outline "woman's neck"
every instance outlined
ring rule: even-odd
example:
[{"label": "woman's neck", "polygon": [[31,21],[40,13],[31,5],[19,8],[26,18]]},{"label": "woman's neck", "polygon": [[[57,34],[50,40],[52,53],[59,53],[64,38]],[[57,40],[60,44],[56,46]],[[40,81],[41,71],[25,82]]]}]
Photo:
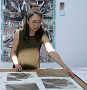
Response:
[{"label": "woman's neck", "polygon": [[29,30],[29,34],[30,36],[34,36],[35,34],[35,32],[31,30]]}]

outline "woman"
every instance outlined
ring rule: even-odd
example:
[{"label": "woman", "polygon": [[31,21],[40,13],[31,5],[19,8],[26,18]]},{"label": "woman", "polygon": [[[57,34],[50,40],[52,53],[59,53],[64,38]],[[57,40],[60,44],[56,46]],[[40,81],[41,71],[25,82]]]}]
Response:
[{"label": "woman", "polygon": [[[42,15],[41,11],[37,8],[36,9],[36,4],[34,3],[29,7],[31,7],[30,11],[28,11],[26,16],[25,21],[23,28],[21,28],[18,30],[16,32],[14,36],[13,42],[12,46],[11,55],[14,65],[15,69],[14,67],[14,71],[22,71],[22,69],[34,69],[39,68],[40,60],[40,50],[41,44],[43,44],[48,53],[51,57],[54,60],[61,66],[63,67],[65,71],[68,76],[73,77],[73,73],[65,64],[61,59],[57,52],[54,50],[47,36],[46,35],[44,30],[41,24],[42,16]],[[18,48],[18,54],[16,54],[17,50]]]}]

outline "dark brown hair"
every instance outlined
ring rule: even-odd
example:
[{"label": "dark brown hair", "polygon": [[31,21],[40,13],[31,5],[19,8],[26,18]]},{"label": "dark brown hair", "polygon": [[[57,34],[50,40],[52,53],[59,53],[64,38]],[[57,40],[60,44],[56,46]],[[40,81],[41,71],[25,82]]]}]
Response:
[{"label": "dark brown hair", "polygon": [[[42,19],[42,14],[40,10],[37,8],[36,9],[36,4],[34,3],[33,2],[30,6],[31,9],[29,11],[28,10],[25,18],[24,27],[23,25],[23,29],[24,33],[23,31],[24,35],[24,39],[27,41],[29,41],[29,26],[27,22],[27,19],[29,21],[32,16],[36,14],[40,16],[41,16]],[[35,32],[36,40],[40,40],[38,39],[42,37],[42,36],[45,32],[44,27],[43,29],[42,24],[39,29],[37,29],[39,30]]]}]

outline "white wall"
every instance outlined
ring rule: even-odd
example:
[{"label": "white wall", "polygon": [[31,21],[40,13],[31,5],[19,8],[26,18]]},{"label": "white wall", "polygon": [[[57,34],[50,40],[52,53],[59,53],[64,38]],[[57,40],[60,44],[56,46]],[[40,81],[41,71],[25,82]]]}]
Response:
[{"label": "white wall", "polygon": [[[64,62],[65,62],[68,67],[87,67],[87,0],[56,0],[56,24],[55,39],[55,48],[57,52],[58,52]],[[65,3],[65,16],[60,16],[59,13],[59,3],[64,1]]]},{"label": "white wall", "polygon": [[[87,39],[87,12],[86,8],[87,10],[87,0],[56,0],[56,23],[55,40],[55,49],[59,54],[62,59],[66,64],[69,67],[87,67]],[[59,3],[64,1],[65,3],[65,16],[60,16],[59,13]],[[1,62],[1,60],[0,61],[0,68],[10,68],[12,67],[12,63],[5,63]],[[58,66],[54,64],[54,66],[51,62],[51,65],[49,65],[47,63],[47,67],[49,66],[49,68],[52,67],[50,68],[55,67],[53,68],[57,67],[61,67],[58,65]],[[0,16],[0,24],[1,22],[1,14]],[[41,66],[42,67],[44,67],[43,63]],[[0,7],[0,13],[1,11],[1,5]],[[0,55],[2,51],[0,49]],[[0,25],[0,29],[1,29],[1,23]],[[1,0],[0,1],[0,6],[1,4]],[[0,35],[0,39],[1,41],[1,36]],[[0,48],[1,46],[1,42],[0,43]],[[0,31],[0,33],[2,33],[1,30]],[[0,57],[1,58],[1,54]]]}]

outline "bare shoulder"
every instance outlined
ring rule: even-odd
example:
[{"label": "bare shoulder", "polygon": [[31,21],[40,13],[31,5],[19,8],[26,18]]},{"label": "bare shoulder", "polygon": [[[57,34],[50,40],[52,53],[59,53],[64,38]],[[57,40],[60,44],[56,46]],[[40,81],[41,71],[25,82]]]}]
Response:
[{"label": "bare shoulder", "polygon": [[43,34],[42,38],[46,38],[48,36],[45,34]]},{"label": "bare shoulder", "polygon": [[17,35],[19,35],[19,29],[14,33]]},{"label": "bare shoulder", "polygon": [[15,32],[15,36],[13,36],[19,39],[19,30],[18,30]]},{"label": "bare shoulder", "polygon": [[42,37],[42,43],[47,42],[45,41],[49,41],[49,39],[45,33]]}]

